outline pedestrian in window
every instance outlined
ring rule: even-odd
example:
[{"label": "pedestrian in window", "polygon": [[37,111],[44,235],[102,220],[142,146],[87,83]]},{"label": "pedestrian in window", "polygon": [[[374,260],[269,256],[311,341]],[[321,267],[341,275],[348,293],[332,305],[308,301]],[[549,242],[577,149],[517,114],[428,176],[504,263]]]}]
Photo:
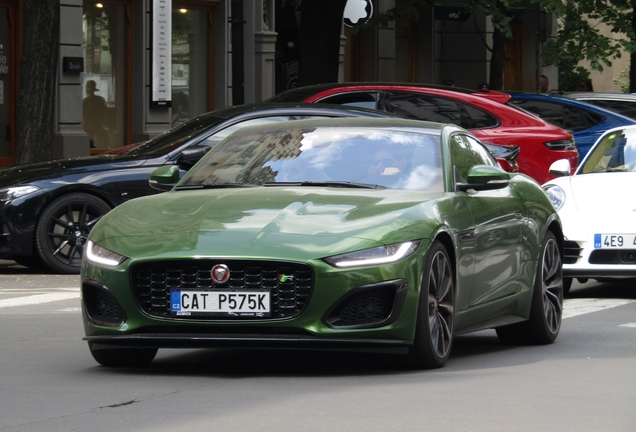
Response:
[{"label": "pedestrian in window", "polygon": [[477,86],[477,90],[482,91],[489,91],[489,87],[488,83],[483,82],[485,83],[481,83]]},{"label": "pedestrian in window", "polygon": [[549,80],[547,76],[541,74],[539,82],[539,87],[538,92],[543,93],[548,93],[549,91]]},{"label": "pedestrian in window", "polygon": [[91,140],[91,148],[109,148],[109,133],[106,126],[107,118],[107,108],[104,98],[94,94],[98,91],[95,80],[88,80],[86,83],[86,97],[83,101],[83,129],[89,136]]},{"label": "pedestrian in window", "polygon": [[584,79],[580,82],[579,86],[579,90],[583,92],[594,92],[592,82],[590,79]]}]

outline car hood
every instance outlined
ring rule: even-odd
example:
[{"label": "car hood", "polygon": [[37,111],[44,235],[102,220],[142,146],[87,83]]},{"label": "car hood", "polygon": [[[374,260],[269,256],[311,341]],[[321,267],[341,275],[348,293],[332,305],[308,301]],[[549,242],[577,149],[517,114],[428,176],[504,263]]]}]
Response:
[{"label": "car hood", "polygon": [[427,237],[438,224],[439,217],[434,204],[443,194],[428,194],[418,191],[371,190],[305,187],[261,187],[257,188],[222,189],[174,192],[136,199],[116,208],[102,219],[91,232],[90,238],[104,247],[131,258],[194,256],[274,257],[280,259],[313,259],[343,252]]},{"label": "car hood", "polygon": [[632,233],[636,224],[636,195],[632,192],[636,187],[636,173],[629,172],[625,173],[617,172],[613,173],[581,174],[570,177],[561,177],[546,183],[559,185],[564,189],[566,196],[565,204],[558,212],[562,220],[566,236],[571,239],[582,239],[587,238],[594,233]]},{"label": "car hood", "polygon": [[570,177],[570,186],[576,207],[581,213],[604,215],[612,215],[617,212],[622,213],[626,211],[636,214],[636,194],[633,192],[636,187],[636,172],[630,172],[624,173],[617,172],[613,173],[581,174]]},{"label": "car hood", "polygon": [[0,187],[5,187],[58,177],[62,175],[72,174],[74,172],[80,172],[84,173],[133,167],[143,165],[148,159],[130,156],[89,156],[79,158],[59,160],[29,164],[0,169]]}]

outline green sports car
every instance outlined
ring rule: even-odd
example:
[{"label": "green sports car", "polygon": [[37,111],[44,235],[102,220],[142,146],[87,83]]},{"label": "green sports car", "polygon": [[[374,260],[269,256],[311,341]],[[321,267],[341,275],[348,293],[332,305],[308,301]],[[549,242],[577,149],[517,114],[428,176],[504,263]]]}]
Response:
[{"label": "green sports car", "polygon": [[180,180],[175,167],[163,167],[152,173],[150,183],[167,193],[131,200],[108,213],[92,229],[81,269],[82,306],[86,340],[95,360],[105,366],[138,366],[151,363],[159,348],[192,348],[226,346],[312,348],[395,348],[415,368],[436,368],[446,364],[455,335],[494,328],[503,343],[552,343],[561,325],[563,294],[562,270],[563,238],[561,221],[541,187],[526,175],[504,172],[483,145],[467,131],[454,125],[395,119],[345,119],[302,120],[244,128],[223,140]]}]

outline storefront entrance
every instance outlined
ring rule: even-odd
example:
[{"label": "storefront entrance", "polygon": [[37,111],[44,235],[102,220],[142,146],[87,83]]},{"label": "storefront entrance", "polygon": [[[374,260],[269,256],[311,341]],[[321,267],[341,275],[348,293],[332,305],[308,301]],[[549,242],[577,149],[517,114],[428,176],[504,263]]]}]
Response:
[{"label": "storefront entrance", "polygon": [[0,166],[11,166],[13,163],[13,152],[15,136],[16,60],[16,23],[17,19],[16,8],[17,3],[0,1]]}]

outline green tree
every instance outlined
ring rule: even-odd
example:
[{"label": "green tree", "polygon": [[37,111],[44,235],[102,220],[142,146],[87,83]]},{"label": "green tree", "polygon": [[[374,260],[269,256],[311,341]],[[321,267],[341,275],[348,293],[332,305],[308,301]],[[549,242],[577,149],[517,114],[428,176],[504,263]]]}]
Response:
[{"label": "green tree", "polygon": [[[506,50],[506,39],[512,37],[512,31],[507,11],[511,6],[519,6],[520,0],[472,0],[466,6],[467,12],[474,13],[478,10],[483,10],[485,14],[491,18],[494,30],[493,31],[492,45],[485,45],[491,53],[491,58],[489,84],[492,89],[503,89],[503,83],[502,78],[505,65]],[[381,14],[377,14],[367,22],[359,24],[358,27],[363,28],[378,26],[387,26],[390,21],[394,21],[406,16],[418,20],[420,11],[423,6],[432,5],[432,0],[398,0],[396,6]],[[524,3],[528,6],[532,4],[538,4],[542,11],[560,16],[565,13],[565,4],[560,0],[526,0]],[[442,5],[446,3],[450,5],[458,4],[452,0],[436,0],[435,5]]]},{"label": "green tree", "polygon": [[[577,90],[580,79],[589,76],[589,72],[579,65],[580,61],[588,60],[591,69],[601,71],[607,66],[611,66],[613,59],[620,58],[623,52],[630,53],[630,63],[635,65],[636,57],[636,15],[634,11],[636,0],[565,0],[565,13],[561,16],[559,30],[556,40],[547,46],[545,53],[559,69],[559,89],[564,90]],[[630,92],[636,92],[636,68],[630,68],[629,74]],[[599,24],[603,24],[609,27],[616,37],[603,36],[599,29]]]}]

